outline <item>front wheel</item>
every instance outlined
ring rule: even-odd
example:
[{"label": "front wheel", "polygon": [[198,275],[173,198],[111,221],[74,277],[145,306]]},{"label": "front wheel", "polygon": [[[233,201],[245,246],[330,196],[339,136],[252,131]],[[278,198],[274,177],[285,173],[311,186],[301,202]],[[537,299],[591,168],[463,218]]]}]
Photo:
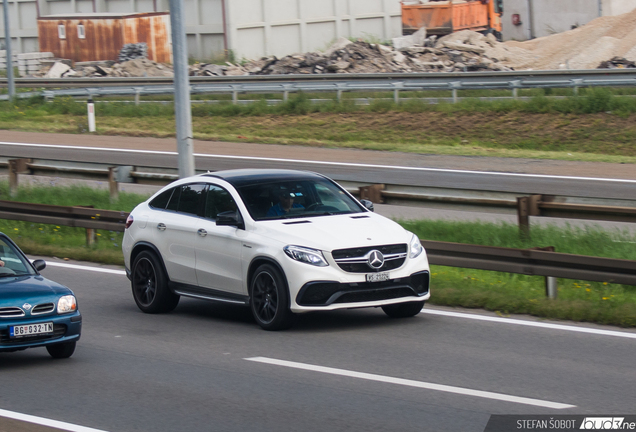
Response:
[{"label": "front wheel", "polygon": [[392,318],[402,318],[411,317],[417,315],[422,309],[426,301],[414,301],[411,302],[396,304],[382,306],[382,310],[386,313],[385,314]]},{"label": "front wheel", "polygon": [[290,310],[289,294],[282,274],[277,268],[269,264],[263,264],[257,268],[251,280],[250,287],[250,307],[253,315],[259,326],[266,330],[279,330],[286,329],[292,326],[295,320],[295,316]]},{"label": "front wheel", "polygon": [[55,359],[62,359],[71,357],[76,347],[76,342],[68,342],[66,343],[62,343],[51,345],[47,345],[46,348],[50,356]]},{"label": "front wheel", "polygon": [[158,259],[154,253],[147,251],[142,251],[135,259],[132,267],[131,278],[132,291],[134,299],[139,309],[146,313],[158,313],[169,312],[175,309],[178,304],[180,297],[169,290],[167,277]]}]

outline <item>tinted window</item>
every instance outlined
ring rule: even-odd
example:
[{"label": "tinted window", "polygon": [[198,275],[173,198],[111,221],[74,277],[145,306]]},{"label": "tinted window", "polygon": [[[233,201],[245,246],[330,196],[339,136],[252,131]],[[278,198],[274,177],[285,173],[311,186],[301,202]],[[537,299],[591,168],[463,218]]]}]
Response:
[{"label": "tinted window", "polygon": [[178,211],[181,213],[196,215],[200,215],[203,201],[205,185],[203,184],[190,184],[181,186],[181,192],[179,202]]},{"label": "tinted window", "polygon": [[328,179],[302,178],[295,180],[283,180],[279,181],[273,180],[256,184],[247,184],[238,186],[237,189],[254,220],[325,216],[336,214],[356,213],[365,211],[360,204],[336,184]]},{"label": "tinted window", "polygon": [[174,187],[163,192],[151,201],[149,205],[154,208],[159,209],[165,209],[174,191]]},{"label": "tinted window", "polygon": [[237,211],[237,206],[234,200],[228,191],[218,186],[213,185],[209,185],[207,193],[204,215],[207,218],[212,219],[216,219],[218,214],[227,211]]},{"label": "tinted window", "polygon": [[168,210],[177,211],[179,204],[179,200],[181,193],[181,187],[176,187],[175,189],[174,187],[174,192],[171,197],[169,202],[166,208]]}]

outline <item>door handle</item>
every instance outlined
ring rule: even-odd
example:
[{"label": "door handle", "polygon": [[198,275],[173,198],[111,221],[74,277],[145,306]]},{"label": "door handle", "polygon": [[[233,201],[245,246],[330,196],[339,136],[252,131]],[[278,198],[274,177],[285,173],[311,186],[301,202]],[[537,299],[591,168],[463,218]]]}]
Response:
[{"label": "door handle", "polygon": [[204,237],[207,235],[207,231],[205,229],[200,228],[197,232],[199,236]]},{"label": "door handle", "polygon": [[157,225],[157,229],[161,231],[165,231],[166,229],[166,225],[164,223],[160,223]]}]

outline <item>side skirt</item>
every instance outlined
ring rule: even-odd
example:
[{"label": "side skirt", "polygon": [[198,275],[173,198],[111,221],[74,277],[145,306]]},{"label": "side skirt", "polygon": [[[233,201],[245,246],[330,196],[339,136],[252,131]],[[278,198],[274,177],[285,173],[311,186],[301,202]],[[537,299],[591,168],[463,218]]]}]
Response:
[{"label": "side skirt", "polygon": [[202,288],[196,286],[173,282],[169,282],[169,288],[176,294],[182,296],[212,301],[244,305],[249,306],[249,297],[237,294],[229,293],[213,289]]}]

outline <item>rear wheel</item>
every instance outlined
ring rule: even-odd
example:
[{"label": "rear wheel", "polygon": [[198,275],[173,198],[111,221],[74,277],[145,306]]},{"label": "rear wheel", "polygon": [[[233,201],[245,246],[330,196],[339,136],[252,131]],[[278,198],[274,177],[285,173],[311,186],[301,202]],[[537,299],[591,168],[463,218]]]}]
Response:
[{"label": "rear wheel", "polygon": [[150,313],[158,313],[169,312],[175,309],[178,304],[180,297],[169,290],[167,277],[158,259],[155,254],[149,251],[142,251],[135,259],[132,267],[131,278],[132,291],[134,299],[137,305],[143,312]]},{"label": "rear wheel", "polygon": [[280,271],[275,267],[269,264],[263,264],[257,268],[251,281],[250,286],[250,307],[253,315],[258,324],[265,330],[279,330],[286,329],[292,326],[295,320],[295,316],[290,310],[289,294],[283,277]]},{"label": "rear wheel", "polygon": [[67,358],[71,357],[74,352],[76,346],[76,342],[66,342],[68,343],[63,343],[51,345],[47,345],[46,348],[49,354],[52,358],[59,359]]},{"label": "rear wheel", "polygon": [[405,303],[381,306],[385,314],[392,318],[402,318],[411,317],[417,315],[422,309],[426,301],[416,301]]}]

